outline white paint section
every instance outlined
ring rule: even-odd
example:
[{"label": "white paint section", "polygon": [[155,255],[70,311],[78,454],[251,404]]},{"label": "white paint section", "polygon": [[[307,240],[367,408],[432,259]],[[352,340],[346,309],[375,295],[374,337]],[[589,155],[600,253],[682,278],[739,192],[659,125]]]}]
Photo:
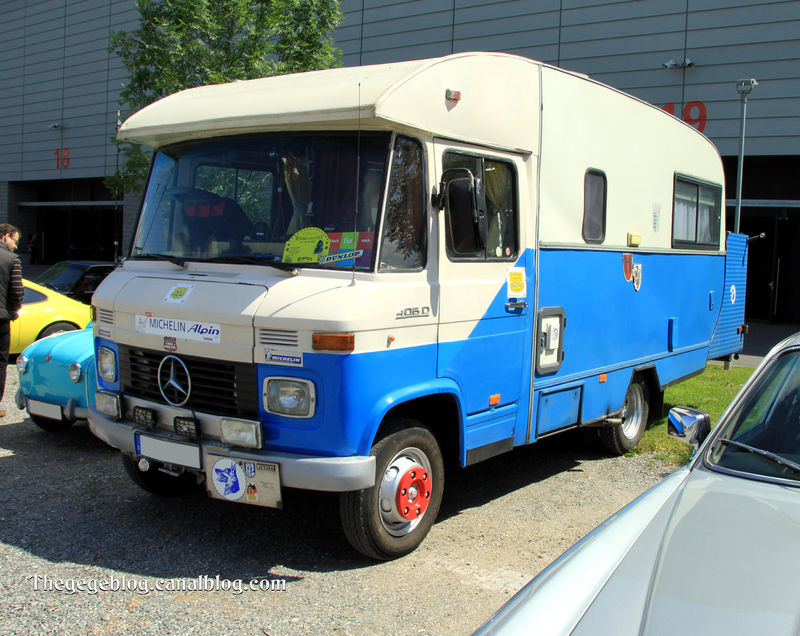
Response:
[{"label": "white paint section", "polygon": [[[641,236],[640,249],[670,249],[672,236],[673,188],[676,168],[682,175],[713,184],[724,185],[724,178],[721,161],[713,144],[695,129],[658,108],[597,82],[584,80],[550,67],[542,67],[542,121],[540,239],[545,244],[569,244],[586,247],[582,234],[584,202],[584,178],[588,168],[605,172],[607,184],[605,247],[627,249],[629,232]],[[724,221],[720,226],[720,246],[724,245]]]}]

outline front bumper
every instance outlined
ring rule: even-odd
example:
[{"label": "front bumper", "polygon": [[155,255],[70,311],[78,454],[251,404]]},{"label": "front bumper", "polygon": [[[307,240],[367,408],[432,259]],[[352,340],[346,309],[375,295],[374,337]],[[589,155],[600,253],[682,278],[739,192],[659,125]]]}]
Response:
[{"label": "front bumper", "polygon": [[[198,443],[204,467],[209,454],[247,461],[276,463],[280,465],[280,480],[283,487],[333,492],[353,491],[371,487],[375,482],[375,458],[370,456],[326,457],[305,455],[262,449],[246,449],[234,447],[212,439],[199,439]],[[166,441],[174,440],[174,436],[163,431],[143,429],[130,421],[111,419],[90,406],[88,421],[93,434],[108,444],[130,455],[136,455],[135,433],[139,432],[151,436],[161,437]]]},{"label": "front bumper", "polygon": [[[21,388],[15,393],[15,402],[17,407],[21,410],[26,410],[30,413],[32,413],[53,419],[61,419],[70,422],[77,420],[87,419],[88,415],[88,408],[80,405],[75,398],[69,398],[65,404],[60,404],[31,398],[24,393]],[[60,418],[56,416],[55,409],[60,409],[61,413]],[[50,408],[41,409],[43,405]],[[32,406],[31,402],[39,407]]]}]

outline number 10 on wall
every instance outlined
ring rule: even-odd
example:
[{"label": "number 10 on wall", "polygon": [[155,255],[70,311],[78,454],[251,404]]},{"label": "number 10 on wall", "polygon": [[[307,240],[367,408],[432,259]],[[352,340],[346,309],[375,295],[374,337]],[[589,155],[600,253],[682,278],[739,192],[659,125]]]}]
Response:
[{"label": "number 10 on wall", "polygon": [[60,148],[53,151],[56,158],[56,169],[65,169],[69,167],[70,161],[70,148]]}]

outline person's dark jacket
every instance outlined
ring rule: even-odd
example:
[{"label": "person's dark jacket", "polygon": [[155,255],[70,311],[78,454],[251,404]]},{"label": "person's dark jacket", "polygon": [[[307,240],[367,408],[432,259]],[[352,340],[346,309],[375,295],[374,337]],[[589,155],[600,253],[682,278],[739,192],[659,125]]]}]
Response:
[{"label": "person's dark jacket", "polygon": [[0,320],[15,320],[21,307],[24,294],[24,287],[22,283],[21,266],[19,259],[4,243],[0,242]]}]

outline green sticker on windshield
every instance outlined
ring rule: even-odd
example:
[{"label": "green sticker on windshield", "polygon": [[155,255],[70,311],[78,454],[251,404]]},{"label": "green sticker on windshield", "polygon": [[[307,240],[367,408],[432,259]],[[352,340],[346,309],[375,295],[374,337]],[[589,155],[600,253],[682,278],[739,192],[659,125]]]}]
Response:
[{"label": "green sticker on windshield", "polygon": [[330,246],[330,240],[325,231],[319,228],[309,227],[296,232],[285,244],[282,260],[285,263],[316,263],[320,261],[320,258],[328,256]]}]

